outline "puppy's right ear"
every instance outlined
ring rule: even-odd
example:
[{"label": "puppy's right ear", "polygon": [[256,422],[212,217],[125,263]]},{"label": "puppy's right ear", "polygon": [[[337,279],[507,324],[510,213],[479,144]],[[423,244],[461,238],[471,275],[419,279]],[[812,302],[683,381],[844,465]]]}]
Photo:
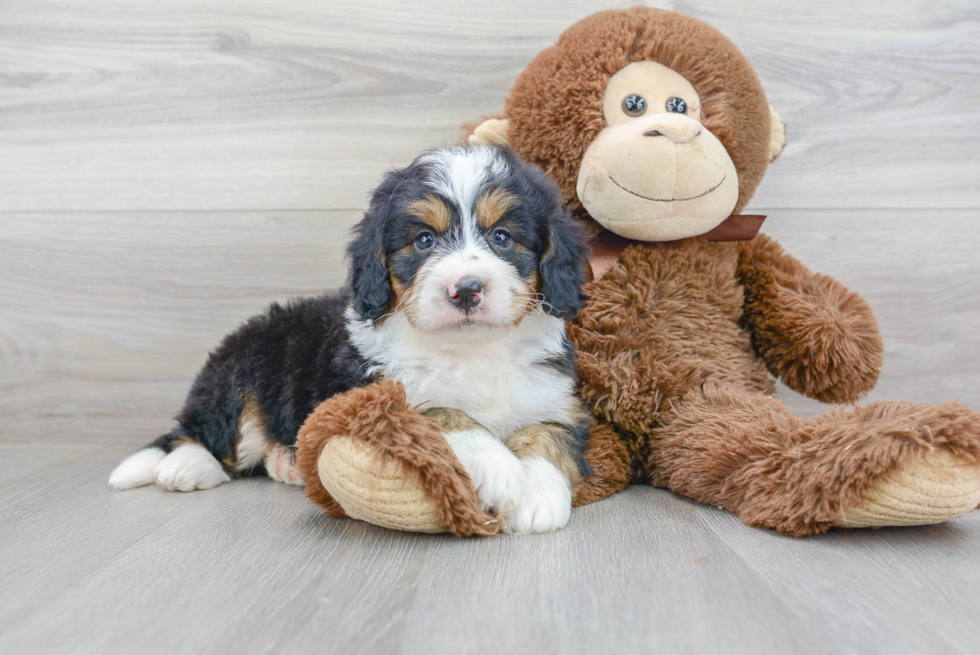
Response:
[{"label": "puppy's right ear", "polygon": [[347,257],[349,266],[348,287],[353,308],[362,320],[377,320],[389,312],[394,296],[387,264],[386,242],[387,228],[390,222],[391,200],[396,189],[405,178],[407,172],[403,169],[388,173],[382,183],[373,193],[369,208],[362,219],[353,229],[353,238],[347,248]]}]

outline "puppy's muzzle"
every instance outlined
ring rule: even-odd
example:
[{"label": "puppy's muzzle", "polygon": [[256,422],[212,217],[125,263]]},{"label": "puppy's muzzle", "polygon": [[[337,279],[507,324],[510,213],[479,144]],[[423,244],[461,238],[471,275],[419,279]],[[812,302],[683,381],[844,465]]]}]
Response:
[{"label": "puppy's muzzle", "polygon": [[467,314],[476,307],[481,302],[484,286],[482,281],[474,277],[465,277],[455,282],[450,284],[447,290],[447,298],[452,305]]}]

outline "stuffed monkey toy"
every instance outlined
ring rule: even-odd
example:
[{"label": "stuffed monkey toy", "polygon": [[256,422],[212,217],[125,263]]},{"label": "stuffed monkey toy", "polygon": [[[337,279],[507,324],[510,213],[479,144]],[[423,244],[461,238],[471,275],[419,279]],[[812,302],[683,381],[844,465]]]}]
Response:
[{"label": "stuffed monkey toy", "polygon": [[[956,401],[940,406],[880,401],[847,407],[876,385],[884,347],[872,312],[864,299],[828,276],[813,273],[758,230],[760,218],[740,215],[771,162],[782,150],[785,132],[747,59],[727,38],[702,21],[669,11],[640,7],[595,13],[572,26],[521,73],[506,100],[504,114],[477,127],[469,141],[509,144],[519,156],[543,168],[559,185],[570,208],[593,237],[592,278],[584,285],[585,306],[568,331],[577,351],[580,395],[594,416],[586,457],[593,472],[574,488],[574,505],[589,504],[635,484],[651,484],[733,512],[745,523],[800,537],[838,527],[892,526],[937,523],[972,511],[980,501],[980,415]],[[310,415],[298,438],[298,458],[309,497],[328,511],[399,529],[473,535],[493,534],[505,528],[505,520],[481,508],[472,484],[448,447],[439,426],[406,404],[403,389],[389,380],[326,400]],[[825,414],[799,420],[775,397],[771,375],[805,395],[834,405]]]}]

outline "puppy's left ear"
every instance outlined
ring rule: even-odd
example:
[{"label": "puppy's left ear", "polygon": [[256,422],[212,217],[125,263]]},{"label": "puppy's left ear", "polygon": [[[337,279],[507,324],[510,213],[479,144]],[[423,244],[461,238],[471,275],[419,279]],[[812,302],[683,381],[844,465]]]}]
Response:
[{"label": "puppy's left ear", "polygon": [[353,238],[347,248],[348,268],[348,288],[354,310],[362,320],[377,320],[389,312],[394,295],[387,266],[386,239],[390,200],[398,186],[405,178],[405,169],[390,172],[374,192],[368,209],[363,218],[353,229]]},{"label": "puppy's left ear", "polygon": [[581,286],[583,282],[583,268],[587,258],[588,248],[586,244],[583,230],[571,216],[570,212],[566,206],[560,205],[553,210],[548,221],[547,245],[539,265],[539,291],[543,296],[546,311],[550,314],[565,319],[574,318],[578,313],[584,297],[581,292]]}]

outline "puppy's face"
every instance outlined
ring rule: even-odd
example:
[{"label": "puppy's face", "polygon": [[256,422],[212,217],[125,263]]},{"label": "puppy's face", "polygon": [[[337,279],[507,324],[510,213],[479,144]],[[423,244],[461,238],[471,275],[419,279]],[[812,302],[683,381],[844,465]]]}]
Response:
[{"label": "puppy's face", "polygon": [[426,153],[405,169],[391,173],[377,191],[348,251],[351,262],[350,288],[354,307],[362,319],[378,320],[394,311],[402,312],[413,326],[424,331],[463,330],[476,326],[509,327],[539,307],[562,318],[577,311],[585,250],[580,231],[563,206],[556,187],[537,169],[519,161],[509,150],[486,146],[441,149]]},{"label": "puppy's face", "polygon": [[434,192],[408,203],[405,212],[408,218],[394,242],[402,246],[388,256],[390,278],[395,294],[395,305],[417,329],[434,330],[472,325],[506,326],[515,324],[535,306],[538,292],[537,269],[540,239],[531,221],[520,215],[518,199],[503,187],[491,184],[482,190],[471,207],[464,203],[457,204]]}]

